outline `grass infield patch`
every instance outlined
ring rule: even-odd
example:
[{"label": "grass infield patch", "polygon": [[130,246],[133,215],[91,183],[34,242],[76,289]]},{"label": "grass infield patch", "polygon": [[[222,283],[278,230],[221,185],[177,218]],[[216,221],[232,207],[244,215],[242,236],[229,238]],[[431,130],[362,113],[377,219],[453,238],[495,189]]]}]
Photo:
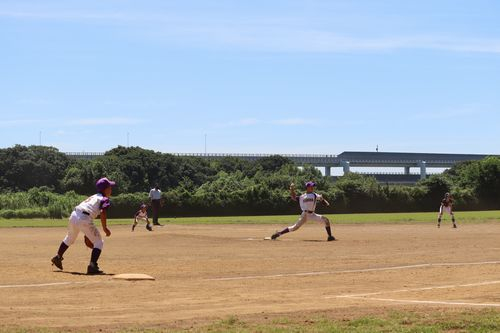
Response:
[{"label": "grass infield patch", "polygon": [[[169,332],[173,333],[188,332],[199,333],[203,332],[222,333],[251,333],[255,332],[266,333],[306,332],[323,333],[374,333],[387,332],[409,333],[466,332],[483,333],[500,331],[500,312],[493,310],[465,311],[449,310],[444,312],[436,309],[430,309],[429,312],[405,312],[399,311],[391,312],[379,317],[369,316],[347,319],[332,319],[323,314],[313,315],[309,318],[286,317],[258,322],[247,321],[236,316],[231,316],[200,327],[178,328],[161,328],[133,327],[125,329],[118,329],[106,328],[101,331],[105,332],[136,333],[164,333]],[[65,330],[37,328],[0,328],[0,333],[8,333],[35,332],[49,333],[64,332]],[[71,332],[78,333],[91,331],[72,327]]]},{"label": "grass infield patch", "polygon": [[[357,214],[325,214],[334,224],[372,224],[423,223],[436,223],[437,219],[437,212],[425,212],[423,213],[379,213]],[[262,216],[202,217],[178,217],[180,218],[169,217],[160,219],[160,223],[165,224],[274,224],[288,224],[297,220],[298,214],[296,215]],[[67,219],[0,219],[0,227],[65,227],[67,224]],[[459,211],[455,213],[459,225],[462,224],[492,222],[500,220],[500,211],[477,211],[461,212]],[[109,225],[125,225],[132,224],[133,219],[111,219],[107,221]],[[449,216],[444,215],[443,221],[449,220]],[[95,223],[100,224],[99,219],[95,219]]]}]

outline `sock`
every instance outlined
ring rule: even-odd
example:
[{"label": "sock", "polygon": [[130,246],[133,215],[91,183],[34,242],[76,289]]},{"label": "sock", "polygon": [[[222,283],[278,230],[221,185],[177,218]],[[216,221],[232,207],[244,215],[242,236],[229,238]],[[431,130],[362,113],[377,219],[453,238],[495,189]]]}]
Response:
[{"label": "sock", "polygon": [[442,223],[441,222],[441,218],[438,218],[438,224]]},{"label": "sock", "polygon": [[331,232],[331,228],[332,227],[329,226],[325,227],[325,228],[327,232],[328,236],[332,236]]},{"label": "sock", "polygon": [[279,232],[280,235],[288,233],[289,231],[288,227]]},{"label": "sock", "polygon": [[61,259],[63,256],[64,252],[70,247],[67,245],[63,242],[62,241],[58,250],[58,255]]},{"label": "sock", "polygon": [[101,250],[97,248],[93,248],[91,256],[91,263],[93,263],[97,265],[97,262],[101,253]]}]

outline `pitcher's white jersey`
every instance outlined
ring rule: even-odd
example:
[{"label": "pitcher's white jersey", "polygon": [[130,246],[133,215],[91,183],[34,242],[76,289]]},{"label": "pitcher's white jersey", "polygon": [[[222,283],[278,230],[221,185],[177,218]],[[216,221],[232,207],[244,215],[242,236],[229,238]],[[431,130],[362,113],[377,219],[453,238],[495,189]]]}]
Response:
[{"label": "pitcher's white jersey", "polygon": [[313,192],[311,193],[305,193],[301,195],[296,197],[296,200],[298,200],[302,211],[310,211],[314,212],[318,201],[322,201],[323,199],[322,195],[317,194]]},{"label": "pitcher's white jersey", "polygon": [[76,209],[74,210],[86,213],[94,220],[100,213],[101,209],[106,209],[110,206],[110,202],[109,198],[105,197],[100,193],[91,196],[74,208]]}]

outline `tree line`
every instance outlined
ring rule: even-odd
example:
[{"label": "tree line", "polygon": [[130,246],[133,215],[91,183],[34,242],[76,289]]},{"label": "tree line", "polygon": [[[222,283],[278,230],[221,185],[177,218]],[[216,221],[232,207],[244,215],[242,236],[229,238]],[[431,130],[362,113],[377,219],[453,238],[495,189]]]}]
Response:
[{"label": "tree line", "polygon": [[267,157],[251,162],[232,157],[210,160],[194,157],[177,156],[134,147],[117,147],[92,160],[83,160],[70,157],[52,147],[16,145],[10,148],[0,149],[0,217],[47,217],[60,218],[68,215],[76,204],[86,196],[95,193],[95,179],[105,176],[118,182],[112,198],[113,209],[109,211],[111,217],[130,217],[142,202],[146,202],[149,189],[156,184],[162,188],[164,205],[161,213],[165,216],[197,216],[294,214],[298,211],[297,204],[289,199],[288,187],[291,182],[298,184],[311,180],[318,182],[318,192],[324,194],[332,204],[330,208],[318,208],[323,213],[430,211],[437,210],[444,192],[452,192],[459,210],[500,209],[500,158],[490,157],[483,160],[460,163],[441,174],[432,176],[411,186],[380,184],[372,177],[354,173],[347,174],[334,182],[330,177],[325,177],[315,168],[309,165],[299,169],[288,159],[278,155]]}]

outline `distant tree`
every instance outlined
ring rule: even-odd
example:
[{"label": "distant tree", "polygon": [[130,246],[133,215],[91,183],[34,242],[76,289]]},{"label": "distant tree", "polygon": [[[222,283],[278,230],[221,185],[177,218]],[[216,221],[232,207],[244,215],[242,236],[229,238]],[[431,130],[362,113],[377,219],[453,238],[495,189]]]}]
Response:
[{"label": "distant tree", "polygon": [[260,166],[264,171],[271,171],[269,172],[277,171],[283,167],[285,165],[289,164],[293,164],[293,161],[285,157],[278,155],[272,155],[268,157],[264,157],[259,159],[255,162],[256,166]]},{"label": "distant tree", "polygon": [[33,187],[38,187],[45,186],[57,191],[61,191],[62,183],[66,169],[70,165],[70,161],[66,155],[60,152],[56,148],[41,146],[25,146],[17,145],[11,148],[0,149],[0,187],[3,189],[25,191]]}]

